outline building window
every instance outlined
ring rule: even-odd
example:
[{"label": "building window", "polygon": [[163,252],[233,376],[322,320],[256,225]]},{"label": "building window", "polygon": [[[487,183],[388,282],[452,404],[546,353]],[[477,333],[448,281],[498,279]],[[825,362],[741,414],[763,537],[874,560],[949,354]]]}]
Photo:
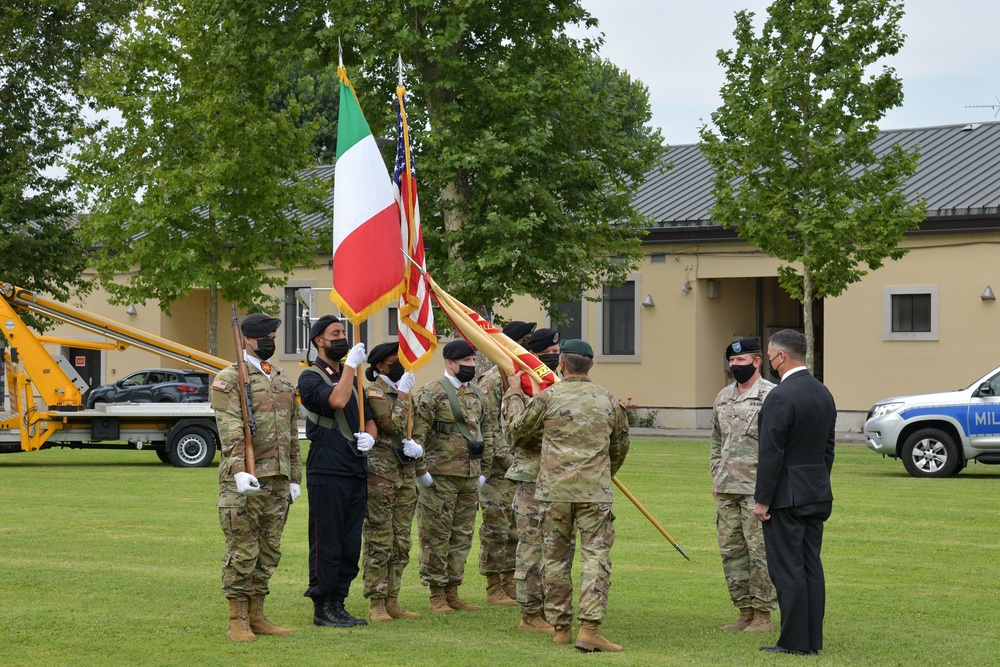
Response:
[{"label": "building window", "polygon": [[388,311],[387,333],[389,337],[394,337],[398,336],[398,308],[389,306]]},{"label": "building window", "polygon": [[284,355],[297,355],[306,351],[309,345],[310,314],[313,296],[310,288],[290,286],[284,289],[284,310],[283,314],[284,344]]},{"label": "building window", "polygon": [[938,341],[938,286],[886,286],[884,290],[883,309],[883,339],[889,341]]},{"label": "building window", "polygon": [[641,293],[641,277],[637,274],[630,274],[624,284],[617,286],[604,286],[602,294],[602,299],[597,311],[598,320],[597,324],[598,340],[596,346],[599,360],[626,362],[641,362],[641,349],[640,310],[637,295]]},{"label": "building window", "polygon": [[560,340],[577,339],[583,339],[583,305],[582,300],[572,301],[564,302],[557,305],[556,310],[560,315],[558,323],[550,314],[550,327],[560,331]]}]

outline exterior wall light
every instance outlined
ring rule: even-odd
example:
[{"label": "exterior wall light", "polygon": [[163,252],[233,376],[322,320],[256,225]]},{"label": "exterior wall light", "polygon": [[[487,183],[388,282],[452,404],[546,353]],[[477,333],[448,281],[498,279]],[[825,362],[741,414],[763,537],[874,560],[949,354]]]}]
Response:
[{"label": "exterior wall light", "polygon": [[985,289],[981,295],[981,299],[984,301],[995,301],[996,297],[993,291],[989,285]]}]

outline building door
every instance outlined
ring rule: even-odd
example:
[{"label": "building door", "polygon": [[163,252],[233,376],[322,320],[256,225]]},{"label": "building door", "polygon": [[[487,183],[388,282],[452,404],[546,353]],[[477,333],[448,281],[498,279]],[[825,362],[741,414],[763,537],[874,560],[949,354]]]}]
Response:
[{"label": "building door", "polygon": [[83,395],[83,405],[86,405],[90,391],[103,383],[101,369],[102,351],[75,347],[63,347],[63,352],[70,364],[87,384],[88,390]]}]

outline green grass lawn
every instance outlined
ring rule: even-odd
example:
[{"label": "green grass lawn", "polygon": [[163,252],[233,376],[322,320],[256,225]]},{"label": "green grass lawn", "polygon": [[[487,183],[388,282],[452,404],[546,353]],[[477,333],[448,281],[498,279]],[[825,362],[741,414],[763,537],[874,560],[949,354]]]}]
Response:
[{"label": "green grass lawn", "polygon": [[[398,621],[349,630],[313,627],[310,602],[301,596],[307,581],[307,540],[305,495],[292,509],[283,542],[284,558],[273,580],[267,611],[272,620],[296,630],[292,637],[264,637],[252,644],[237,645],[224,638],[228,609],[219,589],[222,540],[216,510],[216,469],[178,469],[159,463],[153,452],[55,451],[3,455],[0,465],[0,665],[211,665],[249,667],[255,665],[476,665],[532,667],[574,664],[665,665],[749,665],[803,662],[839,665],[996,665],[1000,591],[992,573],[997,553],[997,496],[1000,468],[973,465],[955,478],[923,481],[908,477],[898,461],[882,459],[859,446],[839,446],[834,471],[834,514],[826,526],[824,556],[828,590],[825,649],[819,658],[763,655],[756,650],[777,635],[723,634],[715,629],[736,617],[727,594],[716,543],[706,442],[637,440],[619,477],[692,557],[687,563],[623,496],[616,498],[617,533],[606,637],[625,646],[622,655],[589,655],[516,630],[516,607]],[[400,601],[413,611],[427,612],[427,590],[418,583],[415,551]],[[486,581],[478,574],[475,547],[469,559],[463,597],[482,601]],[[359,616],[368,609],[356,581],[347,607]]]}]

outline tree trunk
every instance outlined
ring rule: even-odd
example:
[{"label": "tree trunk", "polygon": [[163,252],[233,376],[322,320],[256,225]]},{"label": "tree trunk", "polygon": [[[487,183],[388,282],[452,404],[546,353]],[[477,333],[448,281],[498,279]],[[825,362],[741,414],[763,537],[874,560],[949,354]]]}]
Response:
[{"label": "tree trunk", "polygon": [[218,286],[214,284],[209,288],[208,319],[208,353],[213,355],[218,356],[218,321],[219,303],[218,305],[219,293]]},{"label": "tree trunk", "polygon": [[806,339],[807,350],[806,355],[806,364],[807,368],[811,373],[814,372],[814,338],[813,309],[812,309],[814,289],[812,280],[811,271],[807,266],[803,266],[803,306],[804,332]]},{"label": "tree trunk", "polygon": [[[443,217],[445,225],[445,229],[450,232],[459,230],[464,226],[465,218],[464,212],[461,207],[465,200],[459,180],[459,176],[457,176],[449,182],[441,192],[442,199],[449,204],[443,211]],[[454,257],[454,246],[449,249],[449,257]]]}]

